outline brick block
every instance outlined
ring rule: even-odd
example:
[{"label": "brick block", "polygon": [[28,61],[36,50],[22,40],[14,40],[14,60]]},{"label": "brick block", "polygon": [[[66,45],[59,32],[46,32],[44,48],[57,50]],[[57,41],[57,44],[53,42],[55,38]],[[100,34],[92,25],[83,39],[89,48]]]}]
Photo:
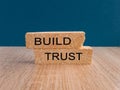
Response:
[{"label": "brick block", "polygon": [[78,49],[34,49],[35,57],[35,63],[38,64],[90,64],[92,59],[92,55],[93,51],[91,47],[87,46],[83,46],[85,47],[81,47]]},{"label": "brick block", "polygon": [[81,31],[82,32],[35,32],[31,33],[33,32],[29,33],[31,32],[26,33],[26,46],[27,48],[31,48],[38,49],[36,48],[43,49],[70,49],[72,48],[77,49],[82,46],[83,46],[83,44],[85,40],[85,33]]}]

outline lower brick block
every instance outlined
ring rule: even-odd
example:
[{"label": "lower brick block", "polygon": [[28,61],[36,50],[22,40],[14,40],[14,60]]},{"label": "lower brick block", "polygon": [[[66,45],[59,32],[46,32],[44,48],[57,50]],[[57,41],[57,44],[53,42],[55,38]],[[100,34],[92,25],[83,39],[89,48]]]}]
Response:
[{"label": "lower brick block", "polygon": [[91,47],[87,46],[84,46],[78,49],[34,49],[35,57],[35,63],[38,64],[90,64],[92,60],[92,55],[93,51]]}]

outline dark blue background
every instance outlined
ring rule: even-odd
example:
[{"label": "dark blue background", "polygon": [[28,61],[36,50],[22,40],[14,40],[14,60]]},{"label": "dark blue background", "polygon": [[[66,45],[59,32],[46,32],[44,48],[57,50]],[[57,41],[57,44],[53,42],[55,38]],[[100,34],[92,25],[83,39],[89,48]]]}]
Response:
[{"label": "dark blue background", "polygon": [[25,34],[26,32],[37,31],[79,31],[81,30],[86,32],[86,41],[85,45],[100,46],[120,46],[120,0],[1,0],[0,3],[0,45],[3,46],[16,46],[25,45]]}]

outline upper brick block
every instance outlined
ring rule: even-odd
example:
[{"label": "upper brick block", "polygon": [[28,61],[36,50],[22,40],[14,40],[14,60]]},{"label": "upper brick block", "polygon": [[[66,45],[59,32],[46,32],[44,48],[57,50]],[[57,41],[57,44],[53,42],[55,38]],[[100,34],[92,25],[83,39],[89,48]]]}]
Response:
[{"label": "upper brick block", "polygon": [[31,48],[36,49],[36,48],[47,49],[70,49],[72,48],[77,49],[81,47],[81,45],[82,47],[85,40],[85,33],[81,31],[82,32],[30,32],[26,33],[26,46],[27,48]]}]

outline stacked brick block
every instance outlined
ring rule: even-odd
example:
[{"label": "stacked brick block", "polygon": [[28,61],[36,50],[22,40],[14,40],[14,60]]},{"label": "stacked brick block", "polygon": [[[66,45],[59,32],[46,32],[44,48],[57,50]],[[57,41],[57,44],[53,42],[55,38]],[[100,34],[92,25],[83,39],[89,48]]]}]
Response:
[{"label": "stacked brick block", "polygon": [[35,64],[90,64],[92,60],[92,55],[93,51],[91,47],[89,46],[83,46],[85,39],[85,33],[81,31],[82,32],[30,32],[26,33],[26,47],[34,50],[35,58]]}]

